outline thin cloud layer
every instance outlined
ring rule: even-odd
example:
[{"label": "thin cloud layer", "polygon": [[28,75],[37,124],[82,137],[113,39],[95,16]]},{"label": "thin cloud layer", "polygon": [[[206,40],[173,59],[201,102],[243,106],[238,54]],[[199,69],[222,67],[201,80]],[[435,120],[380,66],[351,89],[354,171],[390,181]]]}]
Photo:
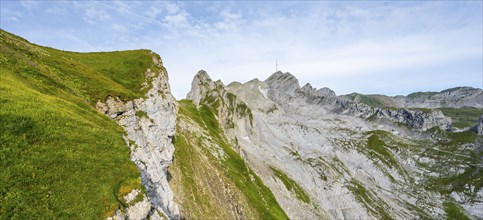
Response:
[{"label": "thin cloud layer", "polygon": [[116,1],[81,1],[11,2],[2,2],[1,13],[1,28],[22,36],[35,43],[73,51],[101,51],[145,48],[151,49],[160,54],[169,72],[172,91],[177,98],[184,98],[189,89],[191,79],[198,70],[205,68],[214,79],[220,79],[224,82],[239,81],[244,82],[256,77],[263,79],[275,71],[275,59],[278,59],[281,70],[291,72],[303,83],[309,82],[317,87],[330,87],[340,94],[357,91],[366,93],[405,94],[412,91],[429,90],[437,91],[454,86],[464,86],[483,87],[482,2],[291,2],[183,2],[149,1],[132,2]]}]

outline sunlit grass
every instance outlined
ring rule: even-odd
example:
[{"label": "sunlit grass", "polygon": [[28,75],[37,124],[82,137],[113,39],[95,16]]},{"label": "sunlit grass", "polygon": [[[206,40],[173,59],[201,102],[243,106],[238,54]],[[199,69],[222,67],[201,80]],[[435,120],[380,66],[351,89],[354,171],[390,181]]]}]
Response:
[{"label": "sunlit grass", "polygon": [[[115,122],[95,110],[94,103],[108,95],[117,95],[126,99],[142,96],[141,86],[136,86],[143,78],[144,72],[152,60],[148,51],[138,51],[86,54],[64,52],[31,44],[24,40],[1,30],[0,71],[0,219],[99,219],[112,215],[116,209],[123,206],[122,197],[133,189],[142,189],[139,171],[129,157],[129,150],[123,139],[124,131]],[[103,63],[110,71],[104,71],[99,67],[83,60],[97,60]]]}]

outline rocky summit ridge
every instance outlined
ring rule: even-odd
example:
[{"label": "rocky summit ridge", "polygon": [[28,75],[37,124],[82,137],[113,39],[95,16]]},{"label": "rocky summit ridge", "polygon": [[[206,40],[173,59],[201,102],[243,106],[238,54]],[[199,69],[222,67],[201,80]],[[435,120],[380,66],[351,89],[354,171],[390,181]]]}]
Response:
[{"label": "rocky summit ridge", "polygon": [[437,126],[443,129],[450,129],[451,119],[443,115],[441,111],[437,110],[399,109],[369,106],[363,103],[359,103],[337,97],[334,91],[328,88],[314,89],[310,84],[306,84],[304,87],[300,87],[297,80],[292,74],[288,73],[276,72],[264,81],[270,88],[268,91],[268,97],[289,111],[299,114],[317,116],[320,114],[324,114],[328,112],[339,113],[367,118],[374,118],[385,119],[405,124],[411,128],[422,130],[426,130],[432,127]]}]

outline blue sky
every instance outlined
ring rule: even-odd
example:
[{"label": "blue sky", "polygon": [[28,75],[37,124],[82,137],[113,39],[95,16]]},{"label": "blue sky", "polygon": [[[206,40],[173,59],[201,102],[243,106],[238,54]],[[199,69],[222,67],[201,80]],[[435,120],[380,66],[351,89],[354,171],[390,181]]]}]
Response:
[{"label": "blue sky", "polygon": [[329,87],[339,94],[355,92],[395,95],[419,91],[437,91],[456,86],[470,86],[479,88],[483,87],[483,46],[482,1],[425,1],[421,2],[345,1],[340,2],[322,1],[293,2],[289,1],[250,1],[240,2],[218,1],[210,2],[192,1],[184,2],[160,1],[1,1],[0,25],[2,29],[21,36],[34,43],[61,49],[81,52],[135,49],[143,48],[152,50],[160,54],[169,73],[172,92],[179,99],[184,98],[189,90],[193,76],[201,69],[206,70],[214,80],[220,79],[226,84],[235,81],[243,82],[256,78],[263,80],[275,72],[275,62],[277,58],[281,70],[295,75],[302,85],[309,82],[315,87]]}]

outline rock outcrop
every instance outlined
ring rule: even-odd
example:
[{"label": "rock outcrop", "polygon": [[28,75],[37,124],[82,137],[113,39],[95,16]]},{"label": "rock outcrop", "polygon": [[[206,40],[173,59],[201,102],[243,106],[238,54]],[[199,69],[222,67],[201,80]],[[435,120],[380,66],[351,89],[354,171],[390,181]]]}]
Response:
[{"label": "rock outcrop", "polygon": [[211,107],[218,117],[219,122],[227,136],[232,141],[234,141],[234,132],[235,125],[242,127],[244,131],[249,130],[252,125],[253,116],[251,110],[247,107],[245,103],[236,98],[233,94],[227,91],[224,84],[220,80],[213,82],[205,71],[201,70],[195,76],[192,82],[192,87],[190,91],[187,95],[187,99],[192,100],[197,107],[202,103]]},{"label": "rock outcrop", "polygon": [[479,135],[483,135],[483,115],[481,115],[478,120],[476,125],[473,130]]},{"label": "rock outcrop", "polygon": [[426,112],[419,110],[414,110],[402,109],[394,110],[377,108],[376,113],[377,117],[389,118],[397,122],[404,123],[410,128],[421,130],[426,130],[434,127],[438,127],[444,130],[450,129],[451,124],[451,119],[444,116],[442,112],[438,110],[433,110]]},{"label": "rock outcrop", "polygon": [[125,139],[131,150],[131,159],[141,171],[141,176],[142,184],[146,189],[147,196],[141,201],[127,208],[127,212],[125,214],[128,219],[143,219],[149,217],[154,218],[160,214],[174,219],[178,218],[178,209],[173,200],[173,195],[168,183],[167,176],[167,168],[171,163],[173,158],[174,148],[172,141],[175,134],[177,107],[177,102],[171,94],[168,82],[168,76],[162,67],[162,62],[153,56],[153,61],[160,70],[158,72],[147,70],[145,74],[146,82],[151,82],[150,88],[145,97],[126,101],[122,100],[118,97],[106,97],[106,99],[97,103],[97,109],[115,120],[125,130],[127,135]]},{"label": "rock outcrop", "polygon": [[404,108],[400,109],[394,109],[371,107],[367,105],[360,103],[348,102],[344,101],[340,101],[339,112],[346,114],[354,115],[365,118],[378,118],[387,119],[394,122],[404,124],[408,126],[409,128],[417,130],[425,130],[429,129],[433,127],[438,127],[444,130],[447,130],[451,128],[451,118],[447,117],[439,110],[435,110],[427,109],[429,110],[407,109]]}]

